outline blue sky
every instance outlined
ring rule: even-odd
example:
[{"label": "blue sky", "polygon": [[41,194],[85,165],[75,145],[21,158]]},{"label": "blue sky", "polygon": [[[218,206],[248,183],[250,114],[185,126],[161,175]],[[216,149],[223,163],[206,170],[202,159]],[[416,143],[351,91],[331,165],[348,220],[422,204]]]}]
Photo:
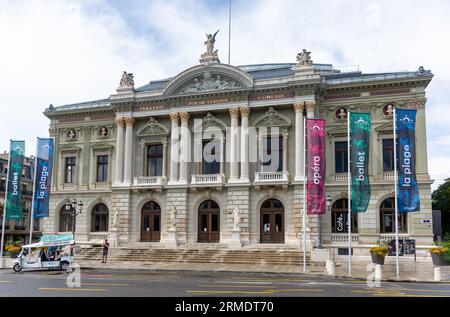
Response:
[{"label": "blue sky", "polygon": [[[48,136],[48,121],[41,113],[50,103],[57,105],[104,98],[115,92],[123,70],[134,72],[136,85],[142,85],[153,79],[170,77],[187,68],[196,65],[202,52],[205,34],[221,30],[217,38],[216,47],[223,63],[227,60],[228,0],[168,0],[150,1],[138,0],[118,1],[96,0],[0,0],[0,71],[0,95],[3,122],[0,126],[0,151],[7,150],[9,139],[26,139],[28,155],[34,152],[36,136]],[[275,62],[295,62],[295,55],[304,48],[310,50],[314,61],[338,66],[358,65],[363,72],[417,70],[421,65],[433,71],[435,77],[428,89],[427,118],[427,133],[430,175],[439,182],[450,175],[450,126],[448,117],[450,94],[450,42],[445,36],[450,32],[450,2],[442,0],[416,1],[399,0],[395,1],[321,0],[233,0],[232,54],[231,63],[235,65]]]}]

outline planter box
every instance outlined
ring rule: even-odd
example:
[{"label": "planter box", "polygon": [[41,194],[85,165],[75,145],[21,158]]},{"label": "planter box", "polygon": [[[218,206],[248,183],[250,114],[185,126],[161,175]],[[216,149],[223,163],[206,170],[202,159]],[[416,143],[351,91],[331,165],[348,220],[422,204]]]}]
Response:
[{"label": "planter box", "polygon": [[375,264],[384,265],[385,261],[385,256],[381,257],[376,255],[376,254],[371,252],[372,262]]},{"label": "planter box", "polygon": [[433,263],[433,265],[438,266],[450,266],[450,262],[445,261],[443,257],[440,255],[435,253],[431,253],[430,252]]}]

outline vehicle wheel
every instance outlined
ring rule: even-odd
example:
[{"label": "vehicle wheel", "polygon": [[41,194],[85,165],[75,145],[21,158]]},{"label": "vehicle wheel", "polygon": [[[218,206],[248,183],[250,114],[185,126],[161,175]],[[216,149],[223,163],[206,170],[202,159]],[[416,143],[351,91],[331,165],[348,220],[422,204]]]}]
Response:
[{"label": "vehicle wheel", "polygon": [[21,272],[22,270],[22,268],[20,264],[18,263],[16,263],[13,267],[14,272]]},{"label": "vehicle wheel", "polygon": [[66,270],[68,269],[70,265],[69,262],[65,261],[64,261],[60,263],[60,269],[62,270]]}]

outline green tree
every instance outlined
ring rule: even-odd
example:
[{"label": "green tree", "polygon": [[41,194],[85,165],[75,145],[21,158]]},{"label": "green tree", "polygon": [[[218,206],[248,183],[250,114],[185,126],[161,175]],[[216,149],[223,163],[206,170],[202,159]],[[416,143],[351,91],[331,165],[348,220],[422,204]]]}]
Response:
[{"label": "green tree", "polygon": [[442,219],[443,235],[450,234],[450,179],[447,179],[446,182],[439,186],[439,188],[435,190],[432,194],[432,204],[433,210],[441,210],[442,214]]}]

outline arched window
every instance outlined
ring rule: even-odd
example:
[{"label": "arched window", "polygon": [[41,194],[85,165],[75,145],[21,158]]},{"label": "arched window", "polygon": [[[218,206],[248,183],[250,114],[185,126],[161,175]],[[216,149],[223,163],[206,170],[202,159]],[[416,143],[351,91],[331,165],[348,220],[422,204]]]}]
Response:
[{"label": "arched window", "polygon": [[65,205],[61,208],[60,212],[59,231],[62,232],[72,232],[74,229],[73,225],[74,227],[72,212],[70,209],[68,210]]},{"label": "arched window", "polygon": [[[380,233],[395,233],[395,205],[394,198],[391,197],[386,199],[381,203],[380,208]],[[399,214],[399,233],[407,233],[407,214]]]},{"label": "arched window", "polygon": [[[333,204],[331,209],[332,221],[332,233],[348,233],[348,198],[343,198],[338,200]],[[352,233],[358,233],[358,217],[357,213],[352,213]]]},{"label": "arched window", "polygon": [[100,204],[95,205],[92,211],[91,232],[107,232],[108,230],[109,211],[106,205],[102,203],[98,203]]}]

